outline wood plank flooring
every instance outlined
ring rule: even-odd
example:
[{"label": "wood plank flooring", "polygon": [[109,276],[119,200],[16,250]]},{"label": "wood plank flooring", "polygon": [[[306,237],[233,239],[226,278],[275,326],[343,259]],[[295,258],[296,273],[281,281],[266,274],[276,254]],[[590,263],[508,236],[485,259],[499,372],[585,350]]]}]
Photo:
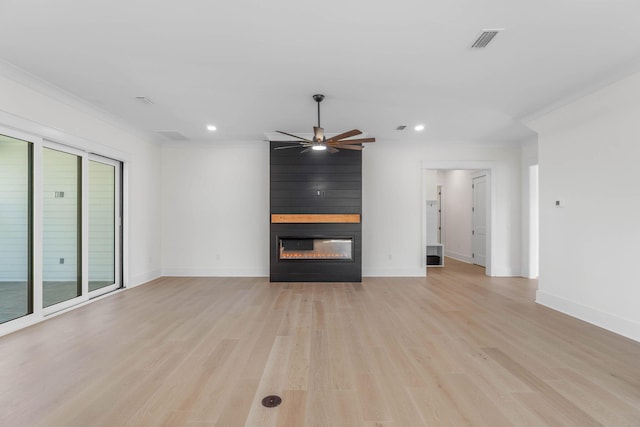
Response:
[{"label": "wood plank flooring", "polygon": [[[361,284],[335,283],[268,283],[267,278],[164,278],[104,299],[0,339],[0,426],[435,426],[640,426],[640,344],[534,304],[535,281],[513,278],[488,278],[481,268],[447,259],[445,268],[429,270],[429,278],[365,278]],[[259,402],[268,394],[282,395],[283,403],[277,408],[265,409]]]}]

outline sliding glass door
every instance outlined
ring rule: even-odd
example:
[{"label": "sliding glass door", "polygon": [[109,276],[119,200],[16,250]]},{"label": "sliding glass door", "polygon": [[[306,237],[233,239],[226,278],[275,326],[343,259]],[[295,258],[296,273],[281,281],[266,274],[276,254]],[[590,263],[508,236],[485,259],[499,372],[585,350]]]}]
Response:
[{"label": "sliding glass door", "polygon": [[88,227],[89,231],[88,242],[88,289],[91,296],[101,294],[117,288],[119,283],[120,271],[119,255],[120,251],[120,194],[118,190],[120,186],[120,166],[118,162],[95,156],[91,156],[88,162]]},{"label": "sliding glass door", "polygon": [[25,316],[33,312],[32,247],[32,194],[33,190],[32,181],[33,147],[31,143],[6,136],[0,134],[0,324],[5,322]]},{"label": "sliding glass door", "polygon": [[42,160],[43,210],[43,307],[47,307],[82,296],[82,231],[81,227],[82,203],[82,157],[70,153],[43,147]]},{"label": "sliding glass door", "polygon": [[122,287],[122,166],[120,162],[56,143],[11,129],[0,128],[0,334],[30,324],[48,315]]}]

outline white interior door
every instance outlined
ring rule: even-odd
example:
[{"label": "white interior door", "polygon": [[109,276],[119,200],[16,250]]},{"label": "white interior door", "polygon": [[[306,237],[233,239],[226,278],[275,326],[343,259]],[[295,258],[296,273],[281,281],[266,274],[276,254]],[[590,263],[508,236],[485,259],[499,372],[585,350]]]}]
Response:
[{"label": "white interior door", "polygon": [[472,215],[473,219],[472,238],[472,247],[473,251],[472,256],[475,264],[486,267],[486,241],[487,237],[486,224],[486,205],[487,187],[486,176],[473,178],[473,202]]}]

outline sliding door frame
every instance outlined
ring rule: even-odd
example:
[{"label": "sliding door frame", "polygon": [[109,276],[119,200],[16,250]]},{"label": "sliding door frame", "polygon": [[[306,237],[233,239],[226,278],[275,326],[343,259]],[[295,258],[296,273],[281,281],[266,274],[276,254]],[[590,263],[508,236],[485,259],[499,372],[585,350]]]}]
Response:
[{"label": "sliding door frame", "polygon": [[31,144],[30,149],[30,187],[29,195],[32,199],[27,202],[31,207],[30,212],[28,238],[28,246],[31,251],[29,255],[30,261],[28,265],[29,270],[27,276],[30,281],[27,294],[30,299],[27,306],[31,308],[31,313],[0,324],[0,332],[6,328],[13,330],[27,326],[33,323],[43,316],[42,301],[42,226],[40,219],[42,215],[42,191],[41,168],[42,138],[16,129],[0,126],[0,134]]},{"label": "sliding door frame", "polygon": [[[32,313],[0,324],[0,337],[34,324],[73,308],[83,305],[103,295],[88,293],[88,225],[87,184],[88,162],[90,158],[111,161],[119,164],[119,170],[116,175],[118,196],[116,200],[120,217],[116,223],[119,227],[117,247],[119,251],[119,258],[116,262],[120,272],[116,275],[117,284],[115,292],[127,287],[129,274],[128,257],[128,181],[130,154],[101,144],[0,111],[0,134],[30,143],[32,152],[32,163],[31,178],[32,182],[31,215],[31,269]],[[43,191],[42,154],[45,147],[81,156],[82,160],[82,214],[81,218],[82,248],[82,296],[43,309]]]},{"label": "sliding door frame", "polygon": [[[90,161],[97,162],[114,167],[114,188],[115,192],[114,197],[114,275],[114,283],[87,293],[90,299],[113,291],[123,287],[122,276],[122,266],[123,262],[122,245],[122,233],[123,229],[122,212],[122,171],[121,162],[106,157],[93,154],[88,154],[87,167]],[[87,262],[89,257],[89,248],[87,245]],[[88,218],[88,208],[86,217]],[[87,180],[87,188],[89,186]]]},{"label": "sliding door frame", "polygon": [[[88,257],[87,255],[88,247],[88,164],[87,153],[80,150],[47,140],[43,140],[41,153],[46,148],[80,157],[80,170],[78,175],[80,192],[79,193],[80,198],[79,213],[80,225],[79,229],[80,237],[78,243],[80,247],[78,252],[80,265],[80,281],[81,291],[79,296],[43,308],[43,312],[44,316],[60,311],[86,301],[89,299],[88,292]],[[41,242],[41,253],[44,247],[44,236],[41,232],[40,236]],[[39,286],[44,290],[44,276]],[[41,186],[45,185],[42,174],[40,180]],[[40,263],[40,270],[44,271],[44,264]],[[44,216],[40,215],[40,221],[43,225]],[[41,190],[40,196],[42,201],[43,194]],[[44,169],[40,168],[41,174]],[[41,301],[40,306],[43,305]]]}]

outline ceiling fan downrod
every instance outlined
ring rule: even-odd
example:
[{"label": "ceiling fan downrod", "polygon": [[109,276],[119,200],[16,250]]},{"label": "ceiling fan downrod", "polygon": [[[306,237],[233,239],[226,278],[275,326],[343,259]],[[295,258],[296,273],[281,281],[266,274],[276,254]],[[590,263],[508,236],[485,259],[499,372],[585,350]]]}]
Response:
[{"label": "ceiling fan downrod", "polygon": [[316,127],[320,128],[321,127],[320,120],[320,104],[323,100],[326,97],[322,94],[314,94],[313,97],[314,101],[317,102],[318,120],[318,126]]}]

